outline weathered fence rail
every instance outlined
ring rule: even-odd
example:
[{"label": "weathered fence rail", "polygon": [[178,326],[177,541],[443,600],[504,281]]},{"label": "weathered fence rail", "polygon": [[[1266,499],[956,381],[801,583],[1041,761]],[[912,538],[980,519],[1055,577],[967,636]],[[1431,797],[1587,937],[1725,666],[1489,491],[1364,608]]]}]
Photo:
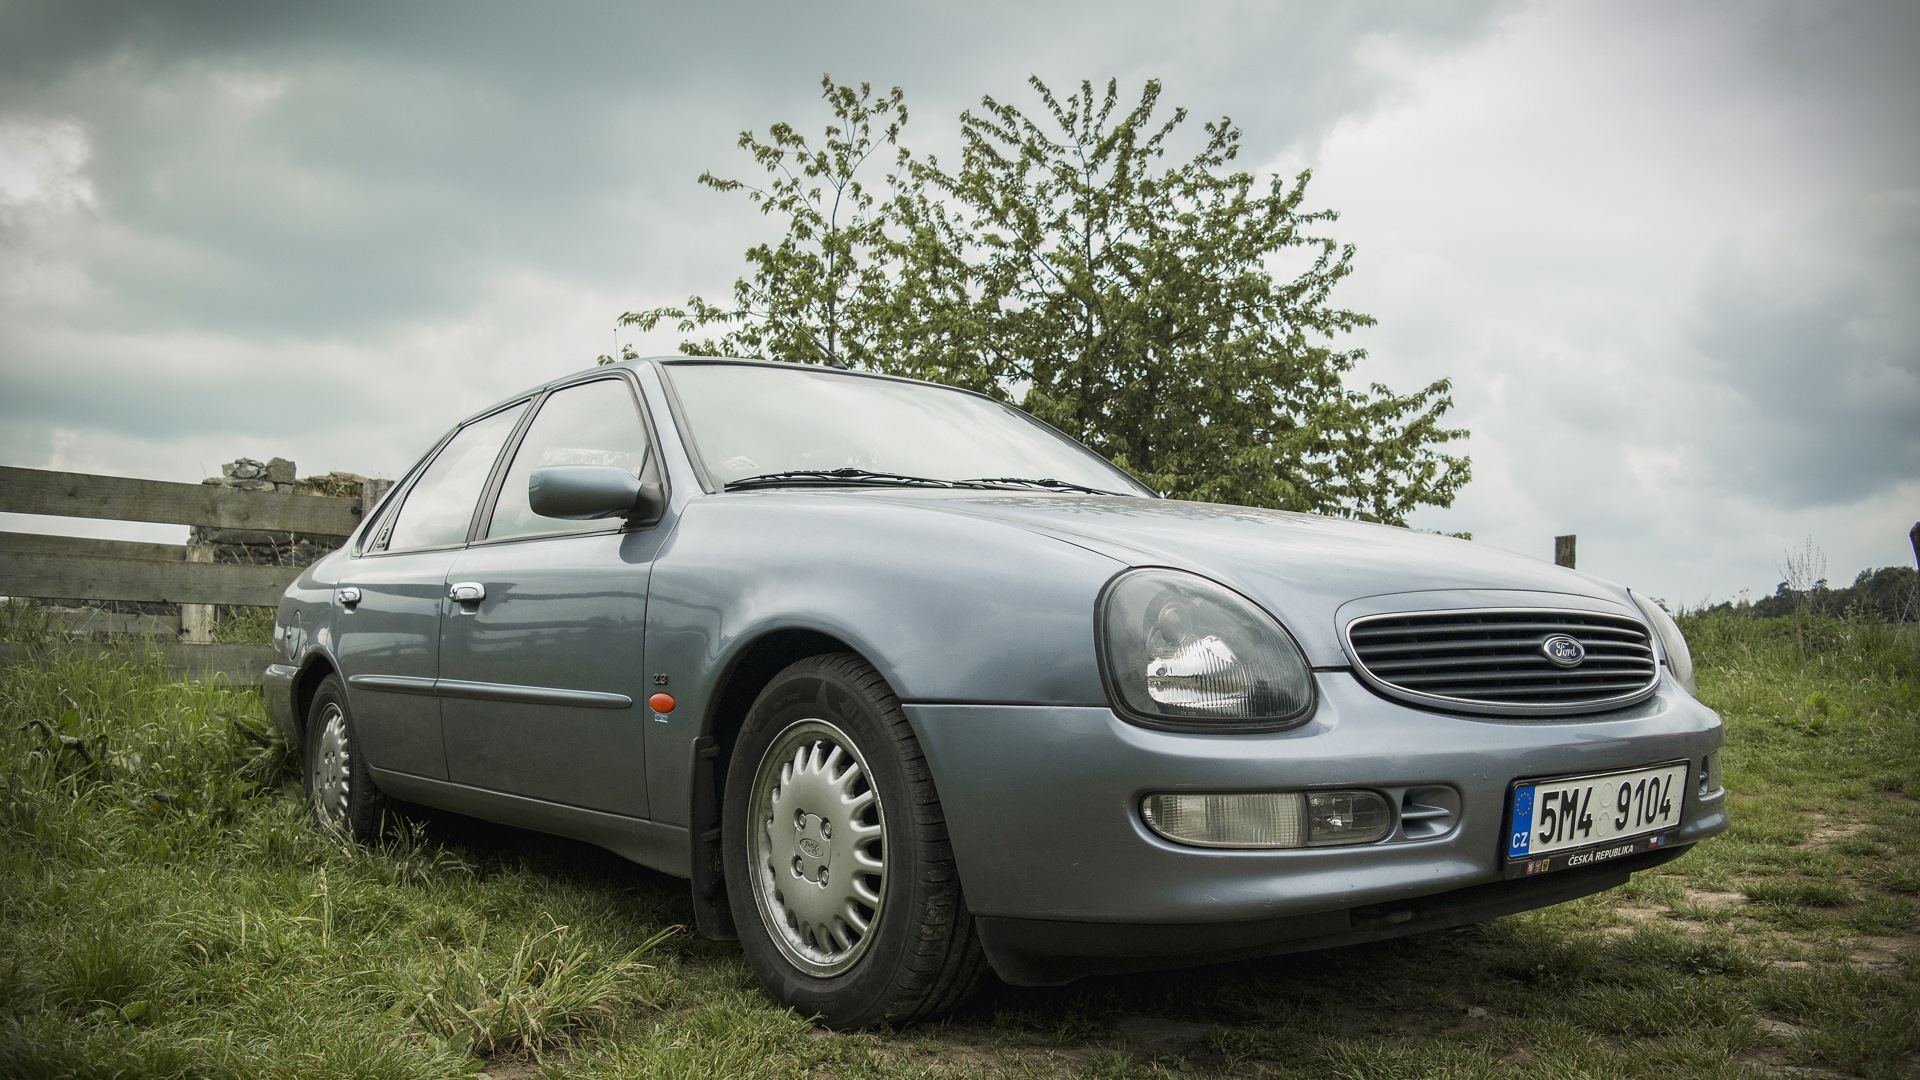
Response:
[{"label": "weathered fence rail", "polygon": [[8,512],[345,536],[358,524],[361,500],[307,494],[240,490],[225,487],[7,467],[0,467],[0,509]]},{"label": "weathered fence rail", "polygon": [[[0,594],[12,596],[198,604],[271,606],[301,570],[298,566],[241,565],[188,561],[192,549],[187,545],[173,545],[180,554],[155,557],[132,549],[166,548],[171,545],[132,544],[116,545],[110,541],[91,541],[87,553],[45,550],[45,543],[68,538],[0,533]],[[20,545],[15,538],[24,536],[29,542]]]},{"label": "weathered fence rail", "polygon": [[[296,537],[322,550],[348,535],[386,485],[379,481],[361,481],[357,495],[346,497],[281,490],[247,490],[216,484],[190,484],[0,466],[0,512],[174,524],[194,526],[197,542],[175,545],[0,532],[0,596],[83,601],[127,601],[181,605],[177,616],[105,611],[97,608],[49,609],[49,618],[60,630],[92,638],[81,646],[94,651],[157,649],[182,676],[254,682],[271,658],[269,644],[212,642],[212,606],[272,606],[301,571],[300,559],[290,557],[273,564],[220,558],[224,547],[294,552]],[[32,655],[26,646],[0,643],[0,663]],[[285,488],[293,485],[260,482],[258,487]]]}]

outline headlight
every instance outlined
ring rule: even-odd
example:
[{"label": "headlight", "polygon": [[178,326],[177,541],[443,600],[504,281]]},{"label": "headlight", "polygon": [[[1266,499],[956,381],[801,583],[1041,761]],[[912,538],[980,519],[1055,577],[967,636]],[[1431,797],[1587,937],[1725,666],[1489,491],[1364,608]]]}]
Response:
[{"label": "headlight", "polygon": [[1676,681],[1690,694],[1695,693],[1696,686],[1694,669],[1689,650],[1682,633],[1673,619],[1656,603],[1630,590],[1631,597],[1654,629],[1660,640],[1669,669]]},{"label": "headlight", "polygon": [[1115,578],[1103,594],[1098,608],[1103,673],[1115,704],[1128,719],[1151,726],[1190,731],[1231,733],[1279,730],[1304,721],[1314,708],[1314,688],[1306,661],[1289,635],[1274,619],[1249,600],[1203,577],[1175,570],[1152,568],[1130,571]]}]

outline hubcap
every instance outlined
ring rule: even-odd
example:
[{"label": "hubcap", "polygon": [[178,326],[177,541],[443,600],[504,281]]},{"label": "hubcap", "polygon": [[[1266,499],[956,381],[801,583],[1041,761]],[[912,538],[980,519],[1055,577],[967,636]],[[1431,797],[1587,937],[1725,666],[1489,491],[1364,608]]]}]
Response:
[{"label": "hubcap", "polygon": [[764,754],[754,780],[749,842],[753,892],[763,920],[783,954],[799,969],[821,978],[842,972],[855,963],[868,947],[883,899],[885,866],[885,823],[868,765],[851,739],[830,721],[805,718],[784,729]]},{"label": "hubcap", "polygon": [[317,818],[325,825],[338,826],[346,820],[350,790],[350,756],[345,715],[339,704],[329,702],[322,711],[312,762],[312,801]]}]

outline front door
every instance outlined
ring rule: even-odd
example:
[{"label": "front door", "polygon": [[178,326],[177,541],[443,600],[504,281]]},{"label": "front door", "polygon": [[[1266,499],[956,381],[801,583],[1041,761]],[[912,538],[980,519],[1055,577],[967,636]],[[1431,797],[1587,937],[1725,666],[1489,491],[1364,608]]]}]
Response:
[{"label": "front door", "polygon": [[529,507],[528,478],[539,466],[576,464],[614,465],[645,479],[655,474],[642,417],[630,383],[618,375],[556,390],[543,402],[516,451],[481,539],[459,555],[449,574],[438,687],[451,781],[488,790],[638,818],[648,817],[644,751],[650,689],[644,666],[644,632],[648,574],[667,527],[630,528],[618,519],[580,522],[539,517]]}]

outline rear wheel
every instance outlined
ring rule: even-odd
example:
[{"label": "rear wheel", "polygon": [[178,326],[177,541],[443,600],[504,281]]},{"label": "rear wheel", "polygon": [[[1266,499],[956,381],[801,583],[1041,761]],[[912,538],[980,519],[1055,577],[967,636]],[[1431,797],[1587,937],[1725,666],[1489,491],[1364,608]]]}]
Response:
[{"label": "rear wheel", "polygon": [[985,965],[960,888],[938,799],[916,740],[893,694],[878,673],[855,656],[837,654],[801,660],[776,676],[755,702],[733,752],[724,796],[723,845],[729,899],[745,953],[766,989],[781,1001],[836,1028],[915,1021],[951,1008],[972,992]]},{"label": "rear wheel", "polygon": [[343,685],[337,675],[328,675],[317,688],[308,711],[304,768],[310,808],[316,821],[325,829],[365,842],[376,838],[385,800],[372,781],[369,768],[359,751]]}]

